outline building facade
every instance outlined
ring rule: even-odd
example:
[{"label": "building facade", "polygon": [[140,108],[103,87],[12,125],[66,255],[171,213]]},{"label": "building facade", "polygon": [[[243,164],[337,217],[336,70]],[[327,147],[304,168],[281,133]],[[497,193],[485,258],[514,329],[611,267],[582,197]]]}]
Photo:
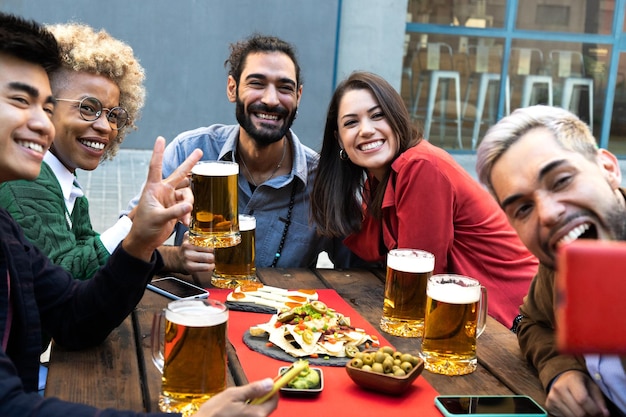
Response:
[{"label": "building facade", "polygon": [[400,91],[414,119],[428,140],[453,152],[473,152],[488,126],[515,108],[540,103],[570,108],[589,124],[601,145],[619,155],[626,155],[626,44],[624,14],[626,0],[423,0],[178,0],[175,4],[167,0],[112,0],[94,3],[86,0],[0,0],[0,9],[47,23],[78,21],[104,29],[130,44],[146,69],[148,96],[138,130],[128,135],[124,148],[150,148],[157,134],[171,140],[178,132],[215,123],[235,123],[234,106],[226,100],[226,73],[223,64],[228,54],[228,44],[256,32],[279,36],[297,45],[304,78],[304,93],[294,129],[303,142],[319,151],[327,104],[336,84],[354,70],[368,70],[382,75]]}]

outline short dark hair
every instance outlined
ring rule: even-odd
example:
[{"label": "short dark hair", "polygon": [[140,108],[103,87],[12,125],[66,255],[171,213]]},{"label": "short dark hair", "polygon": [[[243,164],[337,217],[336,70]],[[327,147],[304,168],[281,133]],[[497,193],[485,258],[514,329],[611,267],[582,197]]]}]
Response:
[{"label": "short dark hair", "polygon": [[297,59],[295,47],[282,39],[275,37],[258,34],[254,34],[246,39],[229,45],[231,54],[224,64],[228,70],[228,74],[233,77],[238,85],[244,67],[247,56],[252,53],[265,53],[278,52],[286,54],[294,63],[296,74],[296,80],[298,87],[302,85],[301,72],[299,64]]},{"label": "short dark hair", "polygon": [[6,54],[28,62],[40,65],[49,73],[60,67],[60,59],[58,46],[55,38],[49,31],[35,21],[26,19],[13,15],[0,12],[0,54]]}]

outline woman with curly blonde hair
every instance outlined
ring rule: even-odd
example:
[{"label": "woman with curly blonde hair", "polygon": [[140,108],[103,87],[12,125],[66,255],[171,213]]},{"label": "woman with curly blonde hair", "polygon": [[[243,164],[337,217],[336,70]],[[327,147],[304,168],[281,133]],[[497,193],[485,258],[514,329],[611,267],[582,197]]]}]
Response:
[{"label": "woman with curly blonde hair", "polygon": [[87,201],[77,181],[76,169],[95,170],[101,161],[113,159],[128,130],[134,129],[145,99],[144,71],[130,46],[111,36],[104,30],[97,31],[83,24],[70,23],[49,26],[59,45],[62,66],[50,74],[52,92],[57,101],[52,118],[56,133],[50,151],[46,153],[39,177],[34,182],[22,180],[3,184],[0,190],[0,206],[5,207],[23,228],[26,236],[56,263],[69,271],[78,279],[88,279],[102,266],[130,229],[134,212],[124,217],[100,235],[92,229]]},{"label": "woman with curly blonde hair", "polygon": [[110,36],[105,30],[96,31],[92,28],[82,24],[70,23],[49,26],[48,28],[55,36],[59,45],[61,53],[62,68],[51,74],[51,83],[54,95],[58,99],[72,84],[72,76],[76,73],[86,73],[103,76],[113,82],[119,91],[119,101],[114,105],[126,110],[128,117],[128,121],[123,128],[118,128],[115,138],[110,145],[106,147],[102,157],[103,160],[112,159],[116,154],[129,129],[136,129],[135,121],[138,119],[145,100],[144,70],[135,56],[131,47],[123,42]]}]

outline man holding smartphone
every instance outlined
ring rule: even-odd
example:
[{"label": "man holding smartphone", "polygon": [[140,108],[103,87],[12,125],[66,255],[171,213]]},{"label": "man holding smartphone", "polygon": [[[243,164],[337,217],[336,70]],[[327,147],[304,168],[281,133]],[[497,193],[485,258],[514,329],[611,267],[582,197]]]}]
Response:
[{"label": "man holding smartphone", "polygon": [[[90,281],[75,281],[68,272],[50,262],[37,248],[27,241],[18,225],[3,208],[0,212],[0,415],[91,416],[126,416],[147,414],[97,409],[84,405],[64,402],[54,398],[43,398],[37,392],[39,359],[42,331],[49,333],[57,344],[73,350],[100,344],[127,316],[141,298],[150,279],[164,264],[156,248],[166,240],[177,221],[188,222],[194,198],[188,190],[176,190],[177,186],[202,155],[201,151],[193,152],[167,179],[162,179],[161,169],[165,140],[158,137],[150,163],[147,181],[141,196],[131,230],[106,263]],[[35,22],[0,13],[0,182],[18,179],[35,179],[39,173],[44,154],[50,147],[55,131],[51,118],[54,112],[56,101],[51,92],[48,73],[59,66],[59,52],[54,37]],[[247,399],[264,395],[273,388],[270,378],[243,387],[231,388],[213,398],[203,405],[197,416],[234,415],[266,416],[277,406],[276,396],[258,407],[245,404]]]},{"label": "man holding smartphone", "polygon": [[487,186],[502,208],[523,242],[540,261],[540,266],[522,306],[518,330],[518,338],[522,352],[537,369],[542,383],[548,392],[546,407],[551,416],[597,416],[620,415],[626,413],[626,358],[612,355],[588,355],[582,357],[560,354],[556,347],[555,320],[555,271],[558,248],[579,239],[614,240],[626,241],[626,193],[620,186],[622,178],[617,158],[605,149],[598,149],[596,142],[587,125],[570,112],[555,107],[534,106],[517,110],[490,128],[477,150],[477,169],[480,180]]}]

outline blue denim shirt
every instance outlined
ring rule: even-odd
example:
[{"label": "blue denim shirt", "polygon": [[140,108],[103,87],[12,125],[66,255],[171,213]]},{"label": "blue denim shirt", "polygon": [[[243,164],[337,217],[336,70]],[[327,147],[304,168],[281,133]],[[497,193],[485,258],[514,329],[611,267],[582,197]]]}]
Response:
[{"label": "blue denim shirt", "polygon": [[[279,247],[285,225],[293,184],[296,183],[297,189],[291,221],[277,267],[307,267],[314,266],[321,251],[326,251],[337,267],[348,267],[350,262],[350,252],[339,240],[324,238],[317,235],[316,228],[310,221],[310,196],[319,156],[316,152],[301,143],[295,134],[290,130],[289,134],[293,157],[293,166],[290,174],[274,177],[260,185],[253,191],[243,174],[238,177],[238,209],[240,214],[250,214],[256,216],[256,267],[270,267]],[[235,156],[239,134],[240,125],[225,125],[215,124],[179,134],[166,148],[163,160],[163,178],[169,176],[187,157],[195,148],[203,150],[203,160],[235,160]],[[131,202],[131,208],[138,203],[136,199]]]}]

